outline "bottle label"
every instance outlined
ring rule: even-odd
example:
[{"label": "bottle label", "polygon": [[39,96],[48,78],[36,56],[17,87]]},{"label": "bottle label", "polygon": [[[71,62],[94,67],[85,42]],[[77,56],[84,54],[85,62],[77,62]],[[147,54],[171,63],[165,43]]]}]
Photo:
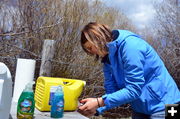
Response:
[{"label": "bottle label", "polygon": [[20,106],[20,110],[23,112],[29,112],[31,110],[32,102],[32,101],[25,99],[25,100],[21,102]]},{"label": "bottle label", "polygon": [[61,100],[57,103],[56,107],[57,105],[57,111],[59,112],[63,112],[64,107],[64,103],[63,100]]},{"label": "bottle label", "polygon": [[49,105],[53,104],[52,103],[52,100],[54,96],[54,94],[56,90],[58,87],[59,86],[51,86],[50,91],[50,92]]}]

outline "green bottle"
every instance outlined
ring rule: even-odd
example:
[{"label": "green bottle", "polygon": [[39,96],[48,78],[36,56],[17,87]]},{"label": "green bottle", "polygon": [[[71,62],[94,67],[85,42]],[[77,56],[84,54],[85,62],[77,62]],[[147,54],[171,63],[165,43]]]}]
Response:
[{"label": "green bottle", "polygon": [[33,119],[35,104],[34,97],[34,93],[32,87],[34,83],[35,82],[31,82],[29,83],[28,83],[23,91],[20,96],[18,101],[17,110],[17,118],[20,119]]}]

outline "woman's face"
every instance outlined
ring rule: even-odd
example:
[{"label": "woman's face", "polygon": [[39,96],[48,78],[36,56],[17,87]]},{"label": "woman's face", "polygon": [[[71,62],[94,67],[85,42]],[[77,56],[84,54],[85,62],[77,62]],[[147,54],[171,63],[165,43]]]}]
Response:
[{"label": "woman's face", "polygon": [[84,48],[89,52],[94,55],[100,55],[98,56],[103,57],[107,54],[100,52],[102,51],[99,51],[97,47],[93,44],[91,42],[87,41],[84,45]]}]

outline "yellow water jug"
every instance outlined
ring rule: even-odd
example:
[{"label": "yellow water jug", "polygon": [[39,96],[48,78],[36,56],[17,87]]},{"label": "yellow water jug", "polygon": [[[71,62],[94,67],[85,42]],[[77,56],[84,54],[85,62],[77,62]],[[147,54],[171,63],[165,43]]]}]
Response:
[{"label": "yellow water jug", "polygon": [[85,81],[74,79],[59,78],[49,77],[39,77],[37,80],[36,84],[35,93],[35,106],[38,110],[43,111],[50,111],[51,106],[50,105],[50,97],[51,99],[50,93],[51,89],[56,86],[61,85],[63,87],[64,95],[65,104],[64,105],[64,110],[67,111],[73,111],[77,109],[78,103],[78,97],[80,96],[84,86],[85,86]]}]

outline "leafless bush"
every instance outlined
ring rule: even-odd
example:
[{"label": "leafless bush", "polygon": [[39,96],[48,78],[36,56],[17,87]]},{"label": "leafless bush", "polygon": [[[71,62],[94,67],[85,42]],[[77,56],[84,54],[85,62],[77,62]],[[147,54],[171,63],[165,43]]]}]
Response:
[{"label": "leafless bush", "polygon": [[156,29],[156,33],[153,43],[154,41],[154,46],[164,61],[169,71],[179,86],[180,86],[180,45],[180,28],[179,24],[180,22],[178,18],[178,15],[180,15],[180,9],[178,6],[178,5],[177,1],[168,0],[164,0],[161,4],[155,4],[155,5],[157,16],[156,15],[157,21],[155,25],[154,26],[155,31]]}]

